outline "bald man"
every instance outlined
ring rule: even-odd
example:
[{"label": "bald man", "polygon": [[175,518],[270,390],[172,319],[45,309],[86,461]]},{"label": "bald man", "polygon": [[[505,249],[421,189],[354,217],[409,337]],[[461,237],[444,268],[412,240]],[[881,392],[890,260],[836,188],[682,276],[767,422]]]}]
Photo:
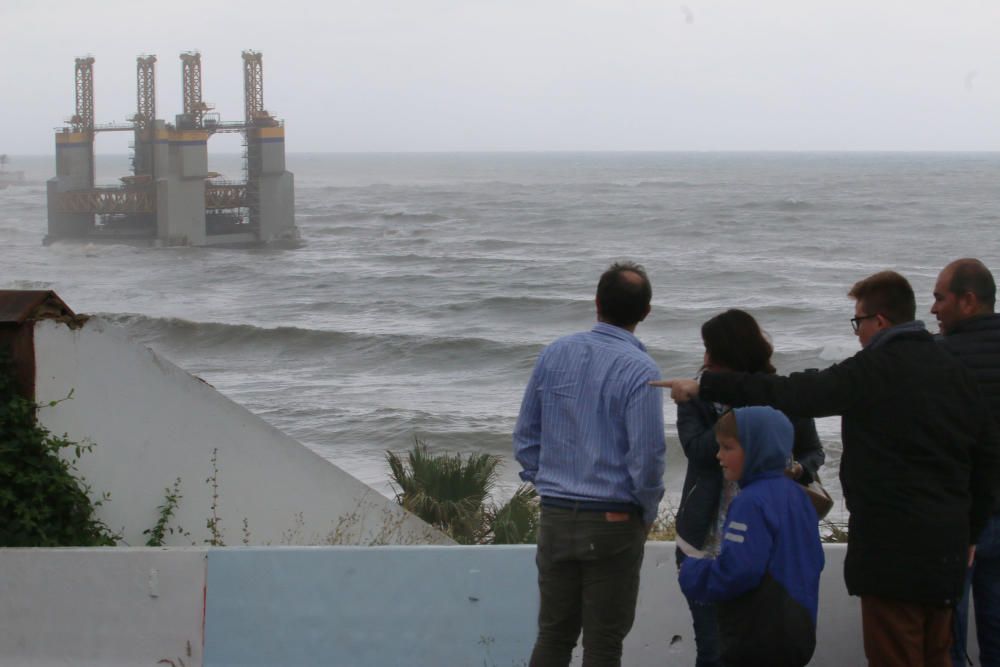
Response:
[{"label": "bald man", "polygon": [[[988,402],[993,417],[1000,425],[1000,315],[994,313],[996,288],[992,274],[979,259],[963,258],[950,263],[940,273],[933,292],[934,302],[930,312],[937,318],[942,336],[940,343],[950,351],[972,372]],[[991,517],[978,540],[974,562],[966,582],[965,593],[956,610],[956,638],[952,648],[952,660],[954,666],[967,665],[966,649],[969,591],[971,587],[974,603],[981,664],[985,666],[1000,665],[1000,506],[995,506]]]}]

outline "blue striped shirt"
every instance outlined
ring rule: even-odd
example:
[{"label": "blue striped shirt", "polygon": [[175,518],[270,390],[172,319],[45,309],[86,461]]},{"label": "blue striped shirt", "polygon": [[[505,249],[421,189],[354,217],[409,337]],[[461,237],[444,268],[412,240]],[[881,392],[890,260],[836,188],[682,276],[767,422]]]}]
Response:
[{"label": "blue striped shirt", "polygon": [[644,523],[653,522],[664,491],[665,447],[662,391],[647,384],[660,378],[660,372],[640,341],[625,329],[599,322],[591,331],[574,334],[555,341],[540,354],[526,389],[513,437],[515,457],[522,467],[521,480],[532,482],[540,495],[576,500],[630,503],[640,506]]}]

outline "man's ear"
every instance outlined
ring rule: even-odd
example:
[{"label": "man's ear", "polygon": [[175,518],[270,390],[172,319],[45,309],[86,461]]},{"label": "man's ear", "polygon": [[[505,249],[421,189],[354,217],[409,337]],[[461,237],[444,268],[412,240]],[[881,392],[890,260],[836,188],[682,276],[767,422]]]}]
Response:
[{"label": "man's ear", "polygon": [[595,297],[594,301],[597,314],[599,318],[601,314],[601,309],[599,299]]},{"label": "man's ear", "polygon": [[887,328],[893,326],[892,322],[886,317],[880,313],[876,315],[875,320],[878,326],[879,330]]},{"label": "man's ear", "polygon": [[958,296],[958,302],[959,310],[963,317],[970,317],[979,313],[980,307],[978,298],[973,292],[966,292]]},{"label": "man's ear", "polygon": [[646,317],[650,314],[651,310],[651,305],[647,305],[643,314],[640,318],[639,321],[640,322],[644,321]]}]

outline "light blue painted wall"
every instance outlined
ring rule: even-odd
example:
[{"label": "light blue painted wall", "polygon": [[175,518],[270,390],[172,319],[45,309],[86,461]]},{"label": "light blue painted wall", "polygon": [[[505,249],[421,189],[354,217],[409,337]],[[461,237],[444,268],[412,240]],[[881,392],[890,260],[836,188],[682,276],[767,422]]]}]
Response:
[{"label": "light blue painted wall", "polygon": [[[411,667],[512,667],[525,665],[534,641],[538,603],[534,546],[488,547],[291,547],[211,549],[208,554],[204,664],[208,667],[250,666]],[[691,617],[678,585],[673,543],[649,542],[646,546],[635,624],[624,645],[623,667],[689,666],[695,664]],[[864,664],[859,601],[847,595],[843,579],[845,545],[825,545],[826,564],[821,578],[817,646],[811,667],[840,667]],[[975,641],[970,640],[970,652],[976,660]],[[572,665],[580,665],[579,646]]]},{"label": "light blue painted wall", "polygon": [[533,557],[534,547],[411,547],[345,548],[274,548],[220,550],[209,552],[205,665],[215,667],[256,665],[374,667],[418,666],[459,667],[511,667],[525,664],[534,639],[537,610],[536,572]]}]

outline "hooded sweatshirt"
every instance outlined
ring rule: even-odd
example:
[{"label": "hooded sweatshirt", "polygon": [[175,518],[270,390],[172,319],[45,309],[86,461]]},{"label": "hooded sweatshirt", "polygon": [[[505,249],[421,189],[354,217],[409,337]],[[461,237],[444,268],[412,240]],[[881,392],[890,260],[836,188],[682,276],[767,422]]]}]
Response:
[{"label": "hooded sweatshirt", "polygon": [[824,563],[816,512],[803,490],[783,472],[792,450],[793,428],[786,416],[773,408],[760,406],[735,409],[739,440],[745,455],[742,475],[738,481],[741,491],[730,505],[724,527],[721,551],[717,559],[687,558],[680,569],[680,585],[689,599],[718,603],[720,638],[723,662],[728,665],[751,665],[798,666],[808,664],[815,647],[819,579]]}]

